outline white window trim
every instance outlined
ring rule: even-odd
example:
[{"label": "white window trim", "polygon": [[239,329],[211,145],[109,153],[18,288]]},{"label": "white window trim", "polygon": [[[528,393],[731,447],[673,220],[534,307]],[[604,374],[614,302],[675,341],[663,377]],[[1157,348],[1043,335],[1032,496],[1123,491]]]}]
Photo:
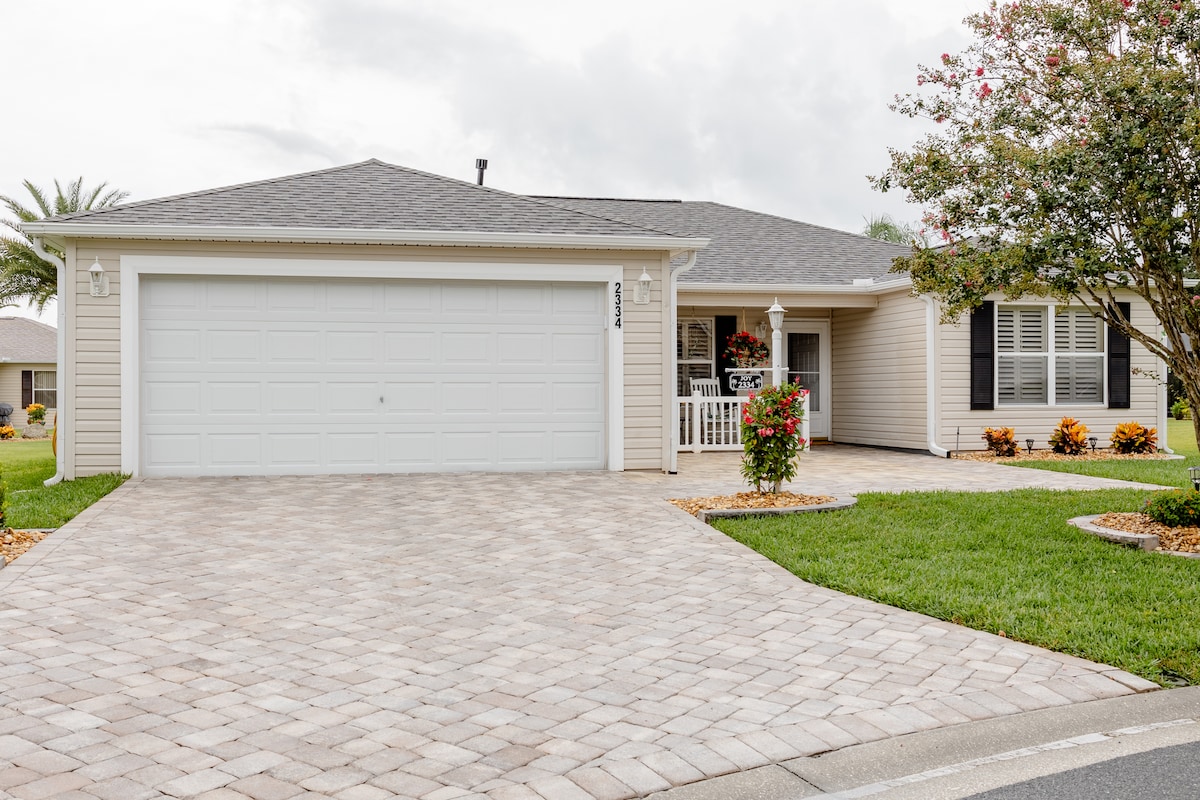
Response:
[{"label": "white window trim", "polygon": [[679,385],[681,369],[684,365],[707,363],[710,368],[710,379],[719,377],[716,373],[718,361],[718,356],[715,326],[715,316],[700,316],[692,315],[685,317],[679,317],[676,322],[676,341],[679,341],[680,328],[689,322],[704,322],[708,324],[710,339],[711,339],[710,358],[706,361],[699,359],[690,359],[682,357],[676,357],[676,372],[674,379],[677,389]]},{"label": "white window trim", "polygon": [[145,275],[164,275],[206,277],[225,276],[261,278],[271,277],[321,279],[398,279],[606,283],[606,329],[607,357],[606,470],[624,470],[624,356],[620,296],[625,284],[622,265],[570,264],[523,264],[416,262],[283,258],[121,255],[120,260],[121,376],[121,471],[137,478],[140,474],[140,278]]},{"label": "white window trim", "polygon": [[[57,400],[59,396],[59,389],[57,385],[57,370],[31,369],[33,385],[31,392],[31,402],[35,403],[39,402],[37,398],[38,389],[36,385],[38,374],[48,374],[55,377],[55,389],[53,390],[55,395],[55,404],[43,404],[47,413],[56,410],[57,406]],[[41,391],[45,392],[50,390],[42,389]]]},{"label": "white window trim", "polygon": [[[1050,301],[998,303],[993,303],[993,380],[994,394],[993,407],[998,408],[1040,408],[1045,407],[1108,408],[1109,374],[1108,327],[1102,323],[1100,332],[1102,351],[1101,379],[1103,384],[1102,399],[1098,402],[1057,402],[1056,389],[1056,358],[1058,354],[1054,347],[1054,318],[1059,308],[1066,310],[1085,310],[1081,305],[1063,304]],[[1047,403],[1001,403],[1000,395],[999,363],[1002,355],[998,347],[999,325],[999,313],[1002,308],[1044,308],[1046,312],[1046,330],[1048,350],[1044,353],[1047,361]],[[1005,357],[1020,356],[1021,352],[1015,352]]]}]

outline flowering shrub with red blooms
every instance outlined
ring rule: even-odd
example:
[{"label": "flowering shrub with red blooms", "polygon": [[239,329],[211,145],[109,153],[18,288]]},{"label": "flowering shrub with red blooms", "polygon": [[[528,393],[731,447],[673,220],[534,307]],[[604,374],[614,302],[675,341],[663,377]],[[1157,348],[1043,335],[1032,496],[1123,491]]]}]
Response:
[{"label": "flowering shrub with red blooms", "polygon": [[734,361],[737,367],[751,367],[765,364],[769,356],[769,350],[765,342],[746,331],[742,331],[729,336],[726,343],[725,357]]},{"label": "flowering shrub with red blooms", "polygon": [[794,385],[784,385],[779,387],[766,387],[761,392],[751,394],[744,408],[741,429],[744,451],[741,470],[743,476],[758,492],[763,492],[763,485],[767,484],[771,493],[778,493],[782,483],[794,477],[797,471],[798,454],[806,442],[797,433],[803,417],[804,399],[809,391]]}]

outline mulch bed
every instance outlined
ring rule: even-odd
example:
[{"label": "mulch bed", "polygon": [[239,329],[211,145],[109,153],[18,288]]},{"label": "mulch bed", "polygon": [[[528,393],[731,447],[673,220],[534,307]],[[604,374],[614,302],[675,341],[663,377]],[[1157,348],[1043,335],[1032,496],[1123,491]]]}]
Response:
[{"label": "mulch bed", "polygon": [[817,505],[835,502],[836,498],[828,496],[817,496],[796,494],[788,492],[775,493],[743,492],[738,494],[697,498],[673,499],[668,501],[692,515],[702,510],[732,509],[782,508]]},{"label": "mulch bed", "polygon": [[1159,550],[1169,550],[1181,552],[1200,553],[1200,527],[1171,527],[1158,522],[1144,514],[1136,512],[1110,512],[1096,519],[1091,523],[1098,526],[1131,533],[1155,535],[1159,537]]},{"label": "mulch bed", "polygon": [[1062,461],[1067,462],[1080,461],[1125,460],[1166,460],[1171,458],[1171,454],[1161,453],[1137,454],[1122,454],[1109,449],[1099,449],[1094,453],[1089,450],[1087,453],[1078,455],[1066,455],[1047,449],[1036,449],[1031,453],[1022,449],[1016,456],[1000,457],[986,450],[980,451],[957,451],[952,454],[953,459],[1003,463],[1011,463],[1023,461]]},{"label": "mulch bed", "polygon": [[21,531],[8,528],[0,536],[0,554],[3,558],[5,564],[10,563],[33,547],[37,543],[43,540],[49,535],[49,531]]}]

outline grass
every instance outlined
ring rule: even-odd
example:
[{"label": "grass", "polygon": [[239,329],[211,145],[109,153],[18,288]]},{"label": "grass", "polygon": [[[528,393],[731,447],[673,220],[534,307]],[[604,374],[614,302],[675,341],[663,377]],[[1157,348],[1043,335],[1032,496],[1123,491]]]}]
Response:
[{"label": "grass", "polygon": [[1200,452],[1197,448],[1191,420],[1176,420],[1168,419],[1167,444],[1178,454],[1185,456],[1185,460],[1149,461],[1083,461],[1077,462],[1049,461],[1013,462],[1013,466],[1034,469],[1040,469],[1170,486],[1191,487],[1187,467],[1200,465]]},{"label": "grass", "polygon": [[105,474],[63,482],[51,487],[44,486],[43,481],[55,474],[55,460],[49,440],[23,441],[23,440],[0,442],[0,475],[6,486],[5,498],[7,502],[4,525],[15,528],[58,528],[122,483],[125,477],[117,474]]},{"label": "grass", "polygon": [[[1149,492],[1122,489],[1068,492],[1024,490],[995,493],[946,492],[860,495],[857,507],[834,513],[720,520],[714,526],[811,583],[1092,660],[1114,665],[1164,685],[1200,682],[1200,562],[1119,547],[1082,533],[1064,522],[1071,517],[1113,511],[1138,511]],[[1186,467],[1200,463],[1190,421],[1169,421],[1168,443],[1185,461],[1030,462],[1021,466],[1174,486],[1190,486]]]}]

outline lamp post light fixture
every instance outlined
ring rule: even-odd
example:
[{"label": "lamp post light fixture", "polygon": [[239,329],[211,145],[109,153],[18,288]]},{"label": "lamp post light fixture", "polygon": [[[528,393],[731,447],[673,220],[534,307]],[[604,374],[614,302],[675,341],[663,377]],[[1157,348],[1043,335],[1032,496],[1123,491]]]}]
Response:
[{"label": "lamp post light fixture", "polygon": [[1025,440],[1025,442],[1027,449],[1027,451],[1030,455],[1032,452],[1034,443],[1034,439],[1030,438]]},{"label": "lamp post light fixture", "polygon": [[1098,438],[1094,436],[1088,438],[1088,441],[1091,448],[1093,454],[1095,453],[1098,441]]},{"label": "lamp post light fixture", "polygon": [[1193,466],[1188,468],[1189,476],[1194,489],[1200,490],[1200,466]]},{"label": "lamp post light fixture", "polygon": [[634,294],[634,303],[637,305],[645,305],[650,303],[651,297],[651,291],[652,279],[644,267],[643,271],[636,284]]},{"label": "lamp post light fixture", "polygon": [[99,262],[97,256],[88,271],[90,279],[90,294],[94,297],[104,297],[109,295],[108,280],[103,267]]},{"label": "lamp post light fixture", "polygon": [[766,312],[772,329],[772,386],[779,387],[782,383],[782,326],[786,309],[781,307],[776,296],[774,303]]}]

